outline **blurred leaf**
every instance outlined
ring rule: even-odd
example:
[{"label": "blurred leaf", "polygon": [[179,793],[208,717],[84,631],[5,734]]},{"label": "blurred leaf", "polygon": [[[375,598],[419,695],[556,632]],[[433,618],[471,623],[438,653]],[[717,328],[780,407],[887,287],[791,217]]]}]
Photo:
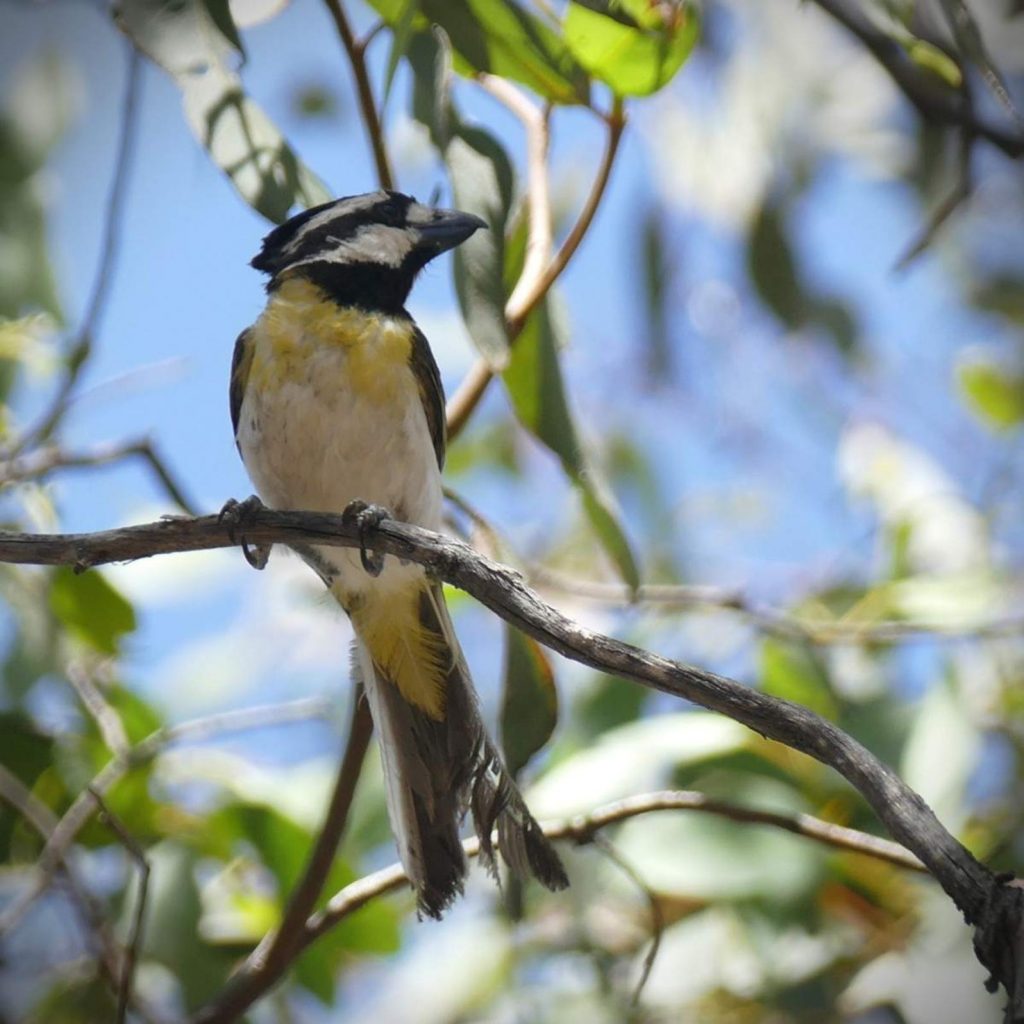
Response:
[{"label": "blurred leaf", "polygon": [[551,664],[543,648],[535,641],[507,623],[505,627],[505,657],[502,706],[500,718],[501,742],[508,770],[515,777],[529,761],[531,757],[547,743],[558,721],[558,696]]},{"label": "blurred leaf", "polygon": [[573,705],[573,723],[581,729],[586,737],[593,738],[612,729],[635,720],[639,717],[649,693],[643,688],[616,677],[600,673],[595,676],[592,684],[583,691]]},{"label": "blurred leaf", "polygon": [[753,283],[761,299],[786,327],[794,329],[802,324],[806,312],[807,302],[797,270],[795,257],[790,246],[783,216],[779,206],[767,203],[762,206],[751,227],[748,239],[747,253],[748,269]]},{"label": "blurred leaf", "polygon": [[71,632],[89,643],[101,653],[111,655],[117,653],[121,637],[137,628],[133,606],[97,570],[76,574],[71,567],[60,567],[52,573],[49,601],[50,608],[59,621]]},{"label": "blurred leaf", "polygon": [[910,60],[919,67],[933,73],[953,89],[958,89],[962,86],[963,76],[960,66],[950,56],[934,45],[924,40],[917,38],[911,38],[904,45]]},{"label": "blurred leaf", "polygon": [[590,745],[555,765],[531,789],[530,806],[539,816],[562,816],[585,812],[596,805],[669,784],[680,766],[708,763],[748,748],[754,735],[736,722],[708,712],[695,711],[665,714],[636,721],[607,732]]},{"label": "blurred leaf", "polygon": [[440,33],[416,36],[409,48],[409,59],[414,73],[412,115],[428,127],[433,142],[447,165],[455,205],[461,210],[483,217],[490,230],[479,232],[454,251],[455,285],[462,312],[473,342],[491,367],[498,372],[507,365],[509,347],[505,320],[504,255],[505,230],[514,187],[512,164],[498,141],[484,129],[463,123],[452,99],[450,87],[450,56],[447,42]]},{"label": "blurred leaf", "polygon": [[647,379],[653,385],[664,383],[671,373],[672,354],[667,301],[667,288],[673,276],[673,270],[668,253],[665,211],[657,207],[650,207],[639,226],[644,288],[646,302],[643,321]]},{"label": "blurred leaf", "polygon": [[831,720],[838,718],[838,707],[831,691],[826,670],[820,658],[808,647],[768,637],[762,641],[760,654],[761,670],[761,687],[764,692],[802,705]]},{"label": "blurred leaf", "polygon": [[690,54],[697,39],[699,26],[696,8],[692,4],[680,2],[651,3],[645,0],[573,0],[567,7],[564,23],[566,43],[579,62],[620,96],[644,96],[659,90],[671,80]]},{"label": "blurred leaf", "polygon": [[235,43],[219,29],[204,0],[180,0],[172,4],[161,0],[124,0],[117,10],[118,25],[136,45],[175,79],[183,95],[187,121],[216,164],[226,173],[239,193],[252,207],[272,221],[282,222],[296,203],[309,207],[333,198],[325,185],[302,164],[264,112],[244,94],[239,77],[229,66]]},{"label": "blurred leaf", "polygon": [[[512,0],[469,0],[462,4],[451,4],[441,0],[421,0],[414,24],[421,31],[429,25],[439,25],[450,38],[456,57],[455,70],[464,75],[486,72],[522,83],[552,102],[563,104],[587,103],[589,98],[589,82],[585,71],[576,63],[559,34],[545,21],[524,9]],[[370,0],[371,4],[391,26],[397,29],[408,16],[408,0]]]},{"label": "blurred leaf", "polygon": [[51,984],[41,999],[24,1020],[24,1024],[95,1024],[100,1021],[112,1021],[116,1019],[117,1009],[115,999],[106,980],[98,976],[86,977],[51,975]]},{"label": "blurred leaf", "polygon": [[570,411],[560,368],[556,338],[557,325],[551,313],[552,297],[549,293],[530,315],[514,348],[503,378],[519,420],[560,459],[564,470],[580,494],[585,512],[596,535],[624,581],[634,588],[639,584],[639,574],[632,551],[604,483],[585,455]]},{"label": "blurred leaf", "polygon": [[977,361],[960,366],[958,372],[959,384],[971,407],[987,424],[998,429],[1009,429],[1020,425],[1024,418],[1024,374],[1012,374],[992,363]]},{"label": "blurred leaf", "polygon": [[236,957],[200,940],[199,924],[202,907],[195,877],[197,855],[180,843],[168,840],[148,849],[147,856],[151,871],[148,891],[146,924],[142,945],[142,957],[163,963],[179,981],[187,1010],[194,1010],[222,987]]},{"label": "blurred leaf", "polygon": [[[0,711],[0,764],[24,784],[28,790],[32,790],[38,778],[51,762],[54,742],[50,736],[40,731],[31,719],[19,712]],[[13,833],[20,823],[20,816],[4,801],[0,801],[0,863],[8,863],[11,857],[11,842]]]},{"label": "blurred leaf", "polygon": [[420,0],[404,0],[399,14],[393,26],[392,39],[385,74],[381,105],[386,107],[397,68],[402,58],[406,56],[413,37],[413,31],[420,8]]},{"label": "blurred leaf", "polygon": [[972,722],[967,708],[950,681],[946,680],[935,685],[921,702],[913,721],[903,753],[900,768],[900,775],[932,808],[946,827],[954,832],[962,826],[967,816],[966,788],[980,749],[979,731]]},{"label": "blurred leaf", "polygon": [[202,4],[213,23],[220,32],[243,58],[247,56],[232,14],[229,0],[202,0]]},{"label": "blurred leaf", "polygon": [[1010,274],[1004,274],[996,276],[977,287],[971,297],[972,302],[983,310],[998,314],[1018,324],[1024,324],[1024,278]]},{"label": "blurred leaf", "polygon": [[[79,105],[82,86],[68,61],[57,52],[50,51],[26,61],[15,69],[13,79],[8,85],[7,114],[13,136],[12,141],[19,151],[20,177],[41,168],[49,154],[68,129]],[[0,175],[5,180],[10,173],[10,168],[4,167]]]}]

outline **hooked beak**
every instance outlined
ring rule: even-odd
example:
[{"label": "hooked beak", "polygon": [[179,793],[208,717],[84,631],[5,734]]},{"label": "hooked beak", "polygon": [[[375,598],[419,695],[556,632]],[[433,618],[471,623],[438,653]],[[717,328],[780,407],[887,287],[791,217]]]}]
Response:
[{"label": "hooked beak", "polygon": [[465,241],[479,229],[489,226],[483,219],[475,215],[454,210],[435,209],[428,221],[415,225],[419,236],[417,247],[432,257],[455,247]]}]

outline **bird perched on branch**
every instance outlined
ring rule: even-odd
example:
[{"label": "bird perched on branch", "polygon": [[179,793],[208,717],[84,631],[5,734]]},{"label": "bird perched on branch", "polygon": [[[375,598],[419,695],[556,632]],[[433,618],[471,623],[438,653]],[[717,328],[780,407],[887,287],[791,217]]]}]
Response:
[{"label": "bird perched on branch", "polygon": [[[238,449],[261,498],[271,507],[349,513],[364,527],[387,515],[437,531],[442,523],[441,471],[445,454],[445,404],[439,373],[428,342],[404,307],[416,276],[431,259],[463,242],[485,223],[475,215],[427,207],[400,193],[385,191],[343,198],[301,213],[268,234],[251,266],[269,275],[267,306],[258,320],[235,343],[229,401]],[[363,550],[328,547],[301,551],[351,618],[355,634],[353,665],[365,688],[382,753],[389,814],[401,857],[423,913],[437,918],[461,891],[467,867],[458,832],[461,819],[470,808],[485,860],[493,866],[492,829],[505,862],[520,876],[532,874],[551,890],[568,885],[560,860],[528,810],[481,721],[476,695],[438,583],[419,566],[373,557]]]}]

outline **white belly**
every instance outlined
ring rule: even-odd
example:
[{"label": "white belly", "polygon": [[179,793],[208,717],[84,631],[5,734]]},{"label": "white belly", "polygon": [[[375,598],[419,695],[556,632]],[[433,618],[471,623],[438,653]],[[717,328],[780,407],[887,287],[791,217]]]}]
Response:
[{"label": "white belly", "polygon": [[[355,498],[387,508],[396,518],[434,529],[440,528],[442,501],[441,479],[428,423],[412,370],[406,365],[380,370],[394,375],[391,386],[372,396],[352,386],[348,350],[338,345],[299,344],[300,358],[289,358],[286,372],[278,372],[265,339],[257,336],[253,370],[240,411],[237,437],[243,460],[261,498],[271,507],[341,513]],[[341,573],[345,590],[362,590],[372,582],[361,565],[357,552],[330,547],[321,552]],[[399,567],[396,560],[388,559],[384,575],[372,583],[383,590],[419,572],[418,566]]]}]

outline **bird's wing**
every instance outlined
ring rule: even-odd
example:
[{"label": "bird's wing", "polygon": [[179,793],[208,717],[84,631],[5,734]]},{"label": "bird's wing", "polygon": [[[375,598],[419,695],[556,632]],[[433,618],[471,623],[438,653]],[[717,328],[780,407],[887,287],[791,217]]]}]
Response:
[{"label": "bird's wing", "polygon": [[414,325],[412,349],[410,357],[410,364],[417,381],[420,395],[428,423],[439,468],[443,468],[445,456],[446,436],[445,397],[439,371],[427,339],[420,329]]},{"label": "bird's wing", "polygon": [[229,392],[231,417],[235,436],[237,440],[240,414],[253,357],[254,348],[252,344],[251,329],[246,329],[241,332],[235,343],[232,360]]}]

